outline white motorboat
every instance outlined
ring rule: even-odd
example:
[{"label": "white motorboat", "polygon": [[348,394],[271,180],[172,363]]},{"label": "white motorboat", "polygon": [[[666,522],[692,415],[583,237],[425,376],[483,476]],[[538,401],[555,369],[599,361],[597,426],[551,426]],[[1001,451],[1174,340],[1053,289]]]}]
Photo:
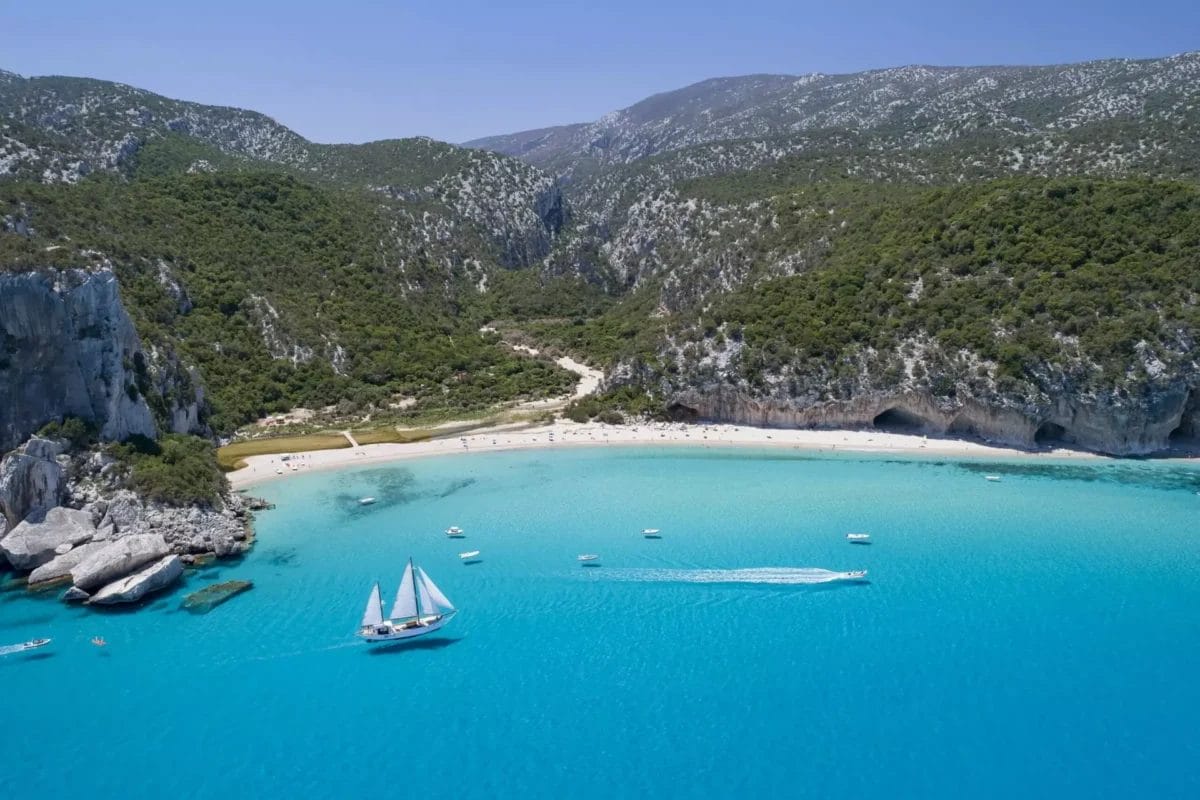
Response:
[{"label": "white motorboat", "polygon": [[384,619],[379,583],[374,585],[363,613],[358,636],[372,643],[389,642],[414,638],[437,631],[450,621],[457,611],[449,600],[420,567],[414,567],[411,557],[404,572],[390,615]]},{"label": "white motorboat", "polygon": [[647,538],[661,538],[660,533],[660,529],[652,528],[647,528],[642,530],[642,535]]},{"label": "white motorboat", "polygon": [[371,496],[367,496],[359,499],[359,504],[365,506],[373,504],[376,502],[376,498]]},{"label": "white motorboat", "polygon": [[477,558],[480,554],[480,550],[473,550],[471,551],[464,552],[457,554],[461,560],[469,560]]},{"label": "white motorboat", "polygon": [[867,570],[860,570],[858,571],[849,571],[842,574],[840,578],[841,580],[854,581],[862,581],[867,579]]},{"label": "white motorboat", "polygon": [[870,544],[870,534],[866,533],[846,533],[846,538],[849,542],[857,544]]},{"label": "white motorboat", "polygon": [[598,554],[581,554],[577,556],[577,561],[581,563],[588,563],[598,561],[600,557]]},{"label": "white motorboat", "polygon": [[40,638],[21,643],[7,646],[0,646],[0,655],[8,655],[37,649],[48,645],[52,640],[48,638]]},{"label": "white motorboat", "polygon": [[457,526],[451,526],[445,530],[445,534],[449,537],[454,538],[463,538],[465,535],[465,531],[461,528]]},{"label": "white motorboat", "polygon": [[986,480],[990,482],[1001,482],[1001,477],[996,475],[986,475]]}]

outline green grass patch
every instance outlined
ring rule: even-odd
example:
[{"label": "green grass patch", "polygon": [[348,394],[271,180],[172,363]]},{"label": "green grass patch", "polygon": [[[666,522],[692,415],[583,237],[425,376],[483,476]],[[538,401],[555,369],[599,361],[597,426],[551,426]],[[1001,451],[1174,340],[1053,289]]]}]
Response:
[{"label": "green grass patch", "polygon": [[239,469],[246,466],[245,458],[257,455],[281,454],[306,451],[349,448],[351,443],[340,433],[320,433],[239,441],[223,446],[217,450],[217,460],[222,469],[229,471]]}]

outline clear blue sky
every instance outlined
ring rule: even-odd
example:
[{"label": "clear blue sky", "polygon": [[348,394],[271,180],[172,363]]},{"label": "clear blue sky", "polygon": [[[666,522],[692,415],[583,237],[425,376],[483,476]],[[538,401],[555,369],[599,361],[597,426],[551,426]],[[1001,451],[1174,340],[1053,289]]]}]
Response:
[{"label": "clear blue sky", "polygon": [[0,4],[0,67],[26,75],[67,74],[120,81],[178,98],[261,110],[317,142],[353,142],[421,134],[452,141],[555,124],[589,120],[653,94],[711,77],[752,73],[847,72],[913,63],[944,65],[1057,63],[1107,57],[1148,57],[1200,49],[1200,3],[1196,0],[1092,0],[998,0],[983,10],[964,9],[973,0],[849,0],[746,0],[709,4],[671,0],[607,0],[601,3],[424,0],[293,2],[133,0],[110,3],[11,0]]}]

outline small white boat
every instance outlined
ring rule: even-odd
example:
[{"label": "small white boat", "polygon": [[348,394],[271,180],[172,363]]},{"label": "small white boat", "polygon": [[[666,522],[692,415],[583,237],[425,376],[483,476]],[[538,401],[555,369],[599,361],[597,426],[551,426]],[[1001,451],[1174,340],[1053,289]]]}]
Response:
[{"label": "small white boat", "polygon": [[463,552],[458,554],[458,557],[463,560],[468,560],[477,558],[480,554],[480,550],[474,550],[472,551]]},{"label": "small white boat", "polygon": [[866,533],[846,533],[846,538],[850,543],[865,544],[870,543],[870,534]]},{"label": "small white boat", "polygon": [[660,529],[652,528],[647,528],[642,530],[642,535],[648,538],[660,538]]},{"label": "small white boat", "polygon": [[371,496],[367,496],[359,499],[359,504],[365,506],[373,504],[376,502],[376,498]]},{"label": "small white boat", "polygon": [[389,616],[384,618],[379,583],[374,585],[365,608],[357,635],[369,642],[375,643],[405,640],[429,634],[442,628],[458,612],[450,601],[420,567],[415,567],[410,557]]},{"label": "small white boat", "polygon": [[597,554],[581,554],[577,556],[577,561],[582,563],[595,562],[601,557]]},{"label": "small white boat", "polygon": [[463,529],[457,526],[451,526],[445,530],[445,534],[449,537],[454,538],[461,538],[465,536],[465,533]]},{"label": "small white boat", "polygon": [[843,573],[840,579],[851,581],[859,581],[867,579],[867,570],[860,570],[858,571],[850,571]]},{"label": "small white boat", "polygon": [[995,475],[987,475],[985,477],[987,481],[992,482],[1000,482],[1002,477]]},{"label": "small white boat", "polygon": [[48,638],[40,638],[13,645],[0,647],[0,655],[8,655],[37,649],[47,645],[52,641]]}]

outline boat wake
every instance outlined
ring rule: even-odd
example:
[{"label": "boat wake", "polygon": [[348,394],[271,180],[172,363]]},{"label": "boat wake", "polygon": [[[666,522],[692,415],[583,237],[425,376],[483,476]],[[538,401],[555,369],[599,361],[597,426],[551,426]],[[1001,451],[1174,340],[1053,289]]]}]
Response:
[{"label": "boat wake", "polygon": [[866,579],[860,573],[834,571],[820,568],[757,567],[737,569],[629,569],[608,570],[605,575],[606,579],[640,582],[658,582],[716,584],[725,583],[775,585],[822,585],[841,581],[862,582]]}]

